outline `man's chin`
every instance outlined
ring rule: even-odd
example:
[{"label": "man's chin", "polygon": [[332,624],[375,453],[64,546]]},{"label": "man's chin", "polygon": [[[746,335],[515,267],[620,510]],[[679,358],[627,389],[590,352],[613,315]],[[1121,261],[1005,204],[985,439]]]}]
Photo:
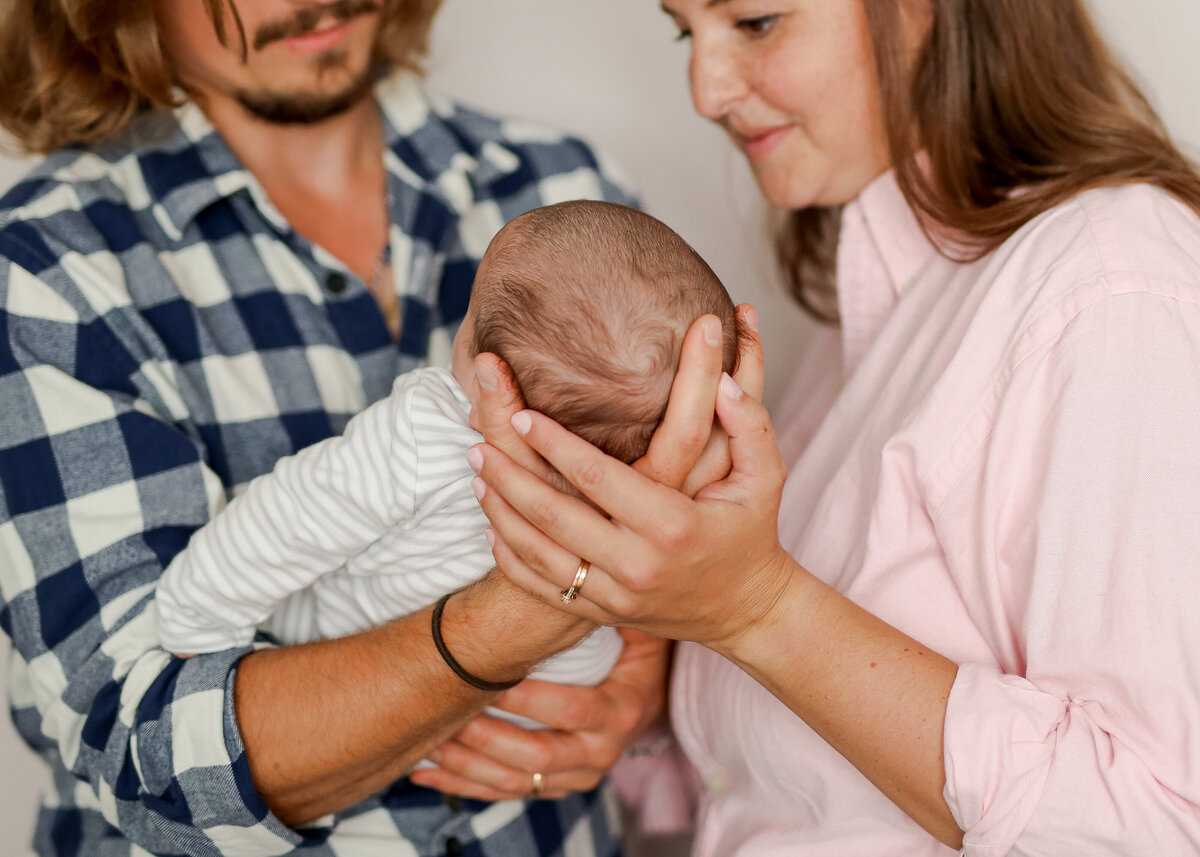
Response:
[{"label": "man's chin", "polygon": [[345,113],[369,96],[375,82],[381,76],[381,70],[368,69],[344,87],[332,92],[273,92],[265,90],[250,91],[245,89],[236,94],[237,101],[252,116],[268,123],[284,125],[305,125],[316,124]]}]

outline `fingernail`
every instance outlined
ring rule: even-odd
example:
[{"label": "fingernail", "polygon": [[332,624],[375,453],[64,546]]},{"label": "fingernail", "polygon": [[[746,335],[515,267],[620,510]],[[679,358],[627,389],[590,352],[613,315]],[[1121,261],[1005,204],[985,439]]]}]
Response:
[{"label": "fingernail", "polygon": [[733,400],[740,399],[743,395],[743,391],[729,374],[723,372],[719,386],[720,392],[726,397]]},{"label": "fingernail", "polygon": [[485,538],[490,547],[494,548],[496,540],[496,536],[493,528],[489,526],[485,530]]},{"label": "fingernail", "polygon": [[472,490],[478,500],[482,500],[486,492],[486,483],[479,477],[475,477],[472,481]]},{"label": "fingernail", "polygon": [[722,334],[720,322],[713,318],[706,318],[703,322],[703,332],[705,340],[708,345],[716,347],[722,345]]},{"label": "fingernail", "polygon": [[520,411],[512,416],[511,421],[512,426],[520,435],[525,436],[530,431],[532,424],[532,420],[529,414],[524,411]]},{"label": "fingernail", "polygon": [[476,377],[479,384],[482,389],[487,392],[494,392],[498,390],[499,382],[499,376],[494,367],[490,365],[485,361],[477,360],[475,366]]},{"label": "fingernail", "polygon": [[481,471],[484,461],[482,452],[478,446],[473,446],[466,455],[466,461],[474,472],[478,473]]},{"label": "fingernail", "polygon": [[752,306],[748,306],[744,314],[744,319],[747,326],[752,332],[759,332],[759,318],[757,309]]}]

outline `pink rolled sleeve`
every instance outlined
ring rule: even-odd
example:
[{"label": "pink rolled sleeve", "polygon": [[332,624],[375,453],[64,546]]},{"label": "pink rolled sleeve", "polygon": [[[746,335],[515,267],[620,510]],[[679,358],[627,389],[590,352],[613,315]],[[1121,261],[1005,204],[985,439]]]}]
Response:
[{"label": "pink rolled sleeve", "polygon": [[1046,317],[1015,375],[972,476],[947,495],[944,505],[974,500],[979,512],[952,516],[976,534],[991,526],[1002,553],[995,566],[997,578],[1007,580],[1007,632],[1021,643],[1014,649],[1022,661],[1008,675],[992,664],[963,664],[948,705],[945,739],[948,802],[965,832],[967,855],[1084,853],[1097,855],[1180,854],[1200,852],[1200,741],[1195,737],[1200,720],[1200,311],[1195,289],[1171,279],[1120,270],[1083,287]]}]

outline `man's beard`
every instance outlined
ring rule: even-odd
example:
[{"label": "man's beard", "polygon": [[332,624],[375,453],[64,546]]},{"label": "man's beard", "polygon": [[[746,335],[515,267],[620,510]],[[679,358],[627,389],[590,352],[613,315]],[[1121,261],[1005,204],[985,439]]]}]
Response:
[{"label": "man's beard", "polygon": [[[318,94],[304,92],[288,93],[243,90],[236,93],[237,100],[248,113],[264,121],[275,124],[298,125],[315,124],[346,112],[367,97],[375,83],[384,72],[381,66],[370,64],[345,86],[338,91]],[[329,68],[343,64],[346,58],[342,51],[323,57],[323,66]]]},{"label": "man's beard", "polygon": [[[375,62],[370,64],[337,92],[317,94],[304,92],[290,93],[244,90],[236,93],[237,101],[253,116],[274,124],[314,124],[343,113],[364,99],[384,71]],[[380,12],[380,0],[327,0],[298,7],[290,18],[262,25],[254,35],[253,48],[256,52],[275,42],[311,33],[327,16],[339,22],[346,22],[360,16]],[[334,49],[316,57],[318,77],[327,73],[336,74],[346,67],[348,56],[346,50]]]}]

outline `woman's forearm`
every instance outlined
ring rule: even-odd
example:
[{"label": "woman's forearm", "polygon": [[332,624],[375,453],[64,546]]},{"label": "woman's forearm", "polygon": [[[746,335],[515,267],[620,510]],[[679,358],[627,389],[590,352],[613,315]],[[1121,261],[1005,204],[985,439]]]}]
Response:
[{"label": "woman's forearm", "polygon": [[732,660],[788,706],[897,805],[943,843],[960,848],[962,835],[943,797],[944,784],[943,726],[949,694],[958,666],[875,617],[795,564],[789,582],[768,614],[738,638],[712,647]]},{"label": "woman's forearm", "polygon": [[[352,637],[257,652],[242,658],[235,681],[235,707],[255,786],[275,814],[292,826],[352,805],[399,778],[432,749],[450,737],[495,697],[466,685],[445,665],[430,636],[431,607]],[[453,598],[446,607],[442,627],[446,644],[466,670],[495,682],[523,677],[540,661],[580,640],[593,626],[540,603],[507,583],[501,575],[491,575]]]}]

